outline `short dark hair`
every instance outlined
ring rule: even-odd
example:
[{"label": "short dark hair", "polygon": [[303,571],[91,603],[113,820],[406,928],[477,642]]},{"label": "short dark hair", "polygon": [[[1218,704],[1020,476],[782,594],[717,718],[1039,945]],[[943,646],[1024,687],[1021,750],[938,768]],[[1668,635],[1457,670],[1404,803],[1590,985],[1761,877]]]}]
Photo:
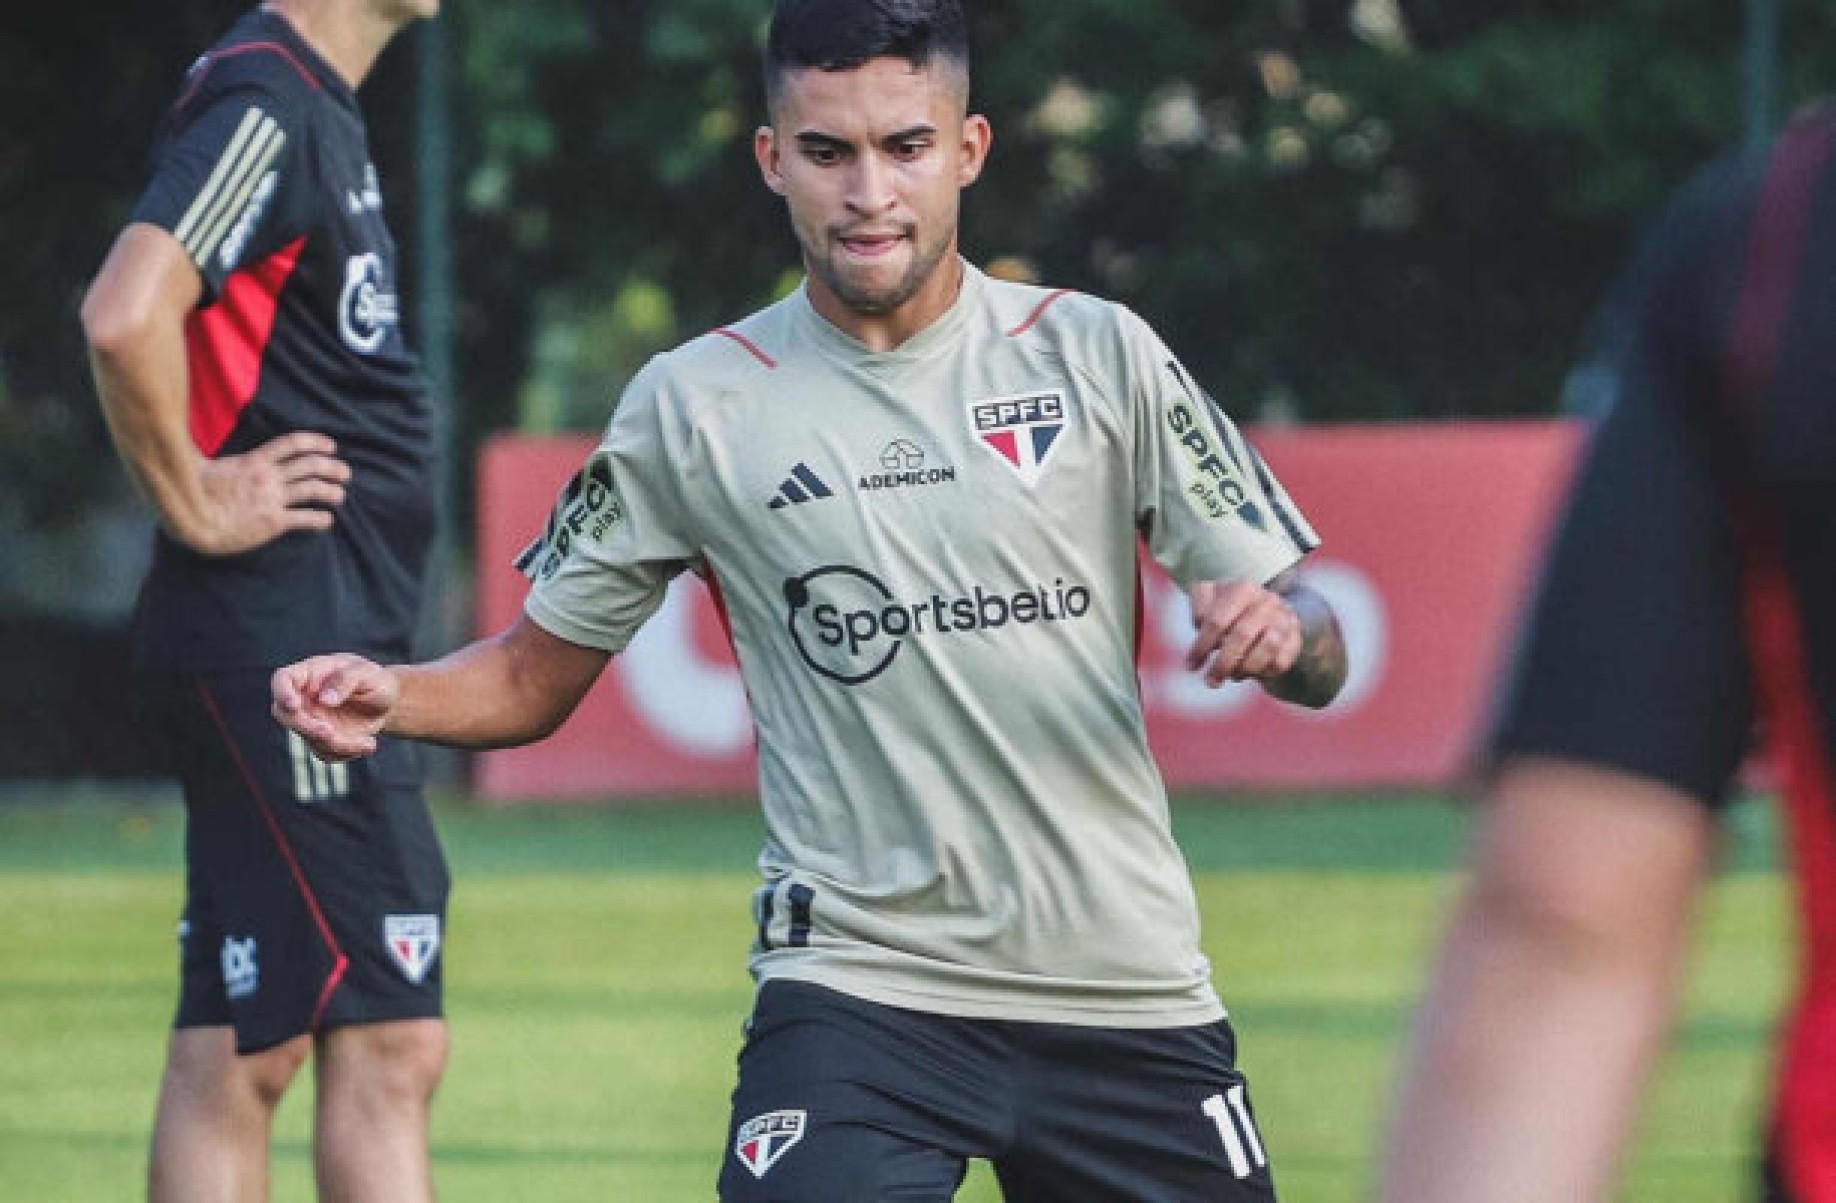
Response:
[{"label": "short dark hair", "polygon": [[781,93],[783,74],[798,69],[844,71],[859,68],[874,58],[900,58],[921,69],[937,58],[960,71],[966,91],[970,58],[967,25],[960,0],[778,0],[771,22],[762,66],[767,104],[774,109]]}]

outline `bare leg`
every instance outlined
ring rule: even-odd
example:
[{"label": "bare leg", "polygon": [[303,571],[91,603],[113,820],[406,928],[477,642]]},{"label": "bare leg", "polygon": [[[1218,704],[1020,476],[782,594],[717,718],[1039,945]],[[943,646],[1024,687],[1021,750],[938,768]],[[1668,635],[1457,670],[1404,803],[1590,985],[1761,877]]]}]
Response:
[{"label": "bare leg", "polygon": [[317,1177],[322,1203],[426,1203],[434,1198],[428,1156],[428,1120],[431,1100],[445,1066],[448,1030],[442,1020],[422,1019],[335,1028],[321,1037],[317,1049],[317,1102],[314,1145]]},{"label": "bare leg", "polygon": [[275,1109],[306,1056],[311,1040],[306,1036],[243,1058],[236,1055],[233,1030],[227,1026],[178,1029],[172,1033],[157,1108],[148,1178],[149,1203],[263,1203],[268,1197],[269,1140]]},{"label": "bare leg", "polygon": [[1587,766],[1534,761],[1511,765],[1499,776],[1476,841],[1473,869],[1418,1019],[1387,1151],[1381,1200],[1397,1203],[1592,1203],[1609,1198],[1640,1098],[1670,1023],[1697,892],[1711,864],[1716,832],[1707,808],[1656,782]]}]

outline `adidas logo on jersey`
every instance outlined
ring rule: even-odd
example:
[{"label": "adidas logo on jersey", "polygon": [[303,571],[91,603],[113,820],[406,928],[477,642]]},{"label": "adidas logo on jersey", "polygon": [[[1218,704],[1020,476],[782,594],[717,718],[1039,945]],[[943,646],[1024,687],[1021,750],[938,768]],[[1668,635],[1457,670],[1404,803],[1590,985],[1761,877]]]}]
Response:
[{"label": "adidas logo on jersey", "polygon": [[804,463],[799,462],[793,468],[790,476],[781,484],[777,493],[768,503],[768,508],[775,510],[833,496],[832,490]]}]

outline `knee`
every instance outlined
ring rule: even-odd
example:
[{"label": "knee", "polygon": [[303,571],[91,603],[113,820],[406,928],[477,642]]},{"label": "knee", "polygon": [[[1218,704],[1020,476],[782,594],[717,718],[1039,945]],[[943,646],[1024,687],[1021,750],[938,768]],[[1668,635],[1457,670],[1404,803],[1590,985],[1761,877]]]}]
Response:
[{"label": "knee", "polygon": [[1606,896],[1591,883],[1571,883],[1533,875],[1500,873],[1480,875],[1472,884],[1467,906],[1471,934],[1492,944],[1500,955],[1509,954],[1553,972],[1580,974],[1627,967],[1648,945],[1651,920],[1623,901]]},{"label": "knee", "polygon": [[361,1095],[374,1104],[385,1106],[423,1104],[433,1096],[444,1071],[448,1048],[447,1028],[440,1020],[413,1020],[341,1028],[326,1036],[320,1068],[326,1079],[321,1087],[339,1093]]},{"label": "knee", "polygon": [[191,1107],[239,1109],[252,1105],[272,1112],[286,1092],[308,1054],[312,1042],[305,1036],[247,1055],[236,1054],[233,1033],[228,1027],[180,1030],[173,1035],[165,1073],[165,1090],[176,1103]]},{"label": "knee", "polygon": [[239,1058],[241,1074],[258,1103],[270,1110],[277,1106],[293,1081],[308,1055],[310,1038],[300,1038]]}]

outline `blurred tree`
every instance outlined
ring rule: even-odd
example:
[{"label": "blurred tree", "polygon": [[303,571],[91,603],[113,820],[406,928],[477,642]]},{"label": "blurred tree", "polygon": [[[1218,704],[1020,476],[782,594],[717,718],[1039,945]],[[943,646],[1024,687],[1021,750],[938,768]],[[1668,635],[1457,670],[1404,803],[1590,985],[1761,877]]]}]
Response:
[{"label": "blurred tree", "polygon": [[[1252,416],[1357,419],[1549,411],[1582,324],[1643,216],[1688,167],[1737,135],[1739,9],[1716,0],[1632,0],[1605,8],[1575,0],[1511,0],[1477,8],[1431,0],[987,0],[975,5],[979,105],[996,120],[996,160],[969,198],[964,243],[973,258],[1119,298],[1154,319],[1205,381]],[[479,262],[499,289],[467,287],[479,320],[530,329],[543,371],[502,363],[500,345],[471,339],[469,380],[492,379],[487,424],[524,424],[596,426],[644,354],[744,312],[785,288],[795,253],[773,199],[758,184],[746,145],[761,110],[755,73],[766,0],[678,0],[665,6],[554,0],[508,9],[479,0],[455,0],[475,154],[466,191]],[[662,290],[676,321],[635,331],[615,312],[631,287]],[[1791,0],[1787,29],[1828,28],[1830,15],[1809,0]],[[1816,73],[1799,51],[1790,88],[1803,96]]]},{"label": "blurred tree", "polygon": [[0,521],[41,527],[75,520],[115,475],[91,393],[76,309],[84,288],[132,203],[163,97],[171,95],[188,63],[237,9],[221,0],[179,0],[157,6],[104,0],[72,7],[14,6],[0,32],[0,110],[10,115],[0,140],[0,262],[6,265],[7,288],[0,289]]},{"label": "blurred tree", "polygon": [[[1119,298],[1153,319],[1207,383],[1247,416],[1352,419],[1537,412],[1551,409],[1580,329],[1643,217],[1690,165],[1737,137],[1740,6],[1721,0],[1496,0],[1488,5],[1420,0],[983,0],[975,3],[979,104],[997,123],[996,160],[967,201],[966,248],[975,260]],[[469,439],[503,426],[596,428],[625,379],[648,353],[748,311],[795,281],[795,251],[776,202],[758,183],[746,143],[761,114],[756,61],[769,0],[447,0],[455,55],[460,430]],[[0,254],[12,286],[0,292],[0,525],[58,525],[120,480],[87,384],[75,303],[136,195],[154,128],[190,58],[246,6],[244,0],[94,0],[68,9],[22,8],[0,31],[0,101],[14,118],[0,135]],[[394,50],[364,92],[388,205],[404,247],[413,248],[411,70]],[[1784,0],[1786,105],[1836,78],[1836,9],[1815,0]]]}]

